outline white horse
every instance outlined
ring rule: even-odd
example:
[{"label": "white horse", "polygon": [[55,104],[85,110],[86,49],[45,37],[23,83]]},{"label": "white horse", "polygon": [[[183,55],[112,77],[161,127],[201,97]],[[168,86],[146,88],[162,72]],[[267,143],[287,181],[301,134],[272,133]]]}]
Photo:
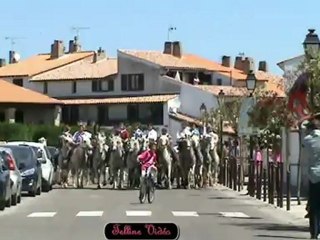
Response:
[{"label": "white horse", "polygon": [[163,177],[165,178],[165,182],[166,188],[170,189],[172,188],[171,184],[172,164],[172,157],[170,152],[168,148],[169,148],[170,140],[166,135],[161,135],[158,140],[158,145],[157,147],[159,159],[159,176],[162,181]]},{"label": "white horse", "polygon": [[200,140],[200,136],[196,135],[192,135],[191,140],[192,145],[193,145],[196,161],[196,163],[193,170],[194,172],[194,181],[195,179],[194,186],[195,188],[200,187],[200,189],[203,185],[203,156],[201,150]]},{"label": "white horse", "polygon": [[[119,188],[123,188],[124,174],[124,148],[122,140],[120,136],[114,136],[111,138],[110,155],[110,172],[113,185],[113,189]],[[119,178],[119,183],[117,186],[118,180]]]},{"label": "white horse", "polygon": [[[75,144],[73,141],[74,148],[70,159],[71,167],[72,180],[73,186],[79,188],[79,187],[83,188],[83,181],[84,173],[89,170],[88,169],[88,151],[92,149],[93,147],[91,143],[91,139],[89,138],[90,134],[83,134],[82,139],[82,140],[79,144]],[[87,179],[87,184],[89,181],[89,179]]]},{"label": "white horse", "polygon": [[38,138],[38,142],[41,143],[45,146],[47,146],[47,142],[46,138],[42,137],[39,139]]},{"label": "white horse", "polygon": [[213,184],[219,183],[218,182],[219,166],[220,162],[220,158],[217,152],[217,147],[219,139],[217,134],[216,134],[212,132],[209,135],[208,139],[210,142],[210,152],[213,162],[212,162],[210,167],[208,170],[209,181],[212,177],[213,181]]},{"label": "white horse", "polygon": [[139,165],[137,161],[137,158],[141,148],[139,139],[132,137],[129,141],[127,158],[126,160],[126,164],[128,172],[128,185],[131,189],[132,188],[136,186],[139,186],[139,178],[140,180],[139,173]]},{"label": "white horse", "polygon": [[63,187],[67,187],[68,185],[69,162],[68,159],[69,152],[70,152],[72,148],[73,142],[72,136],[63,134],[59,137],[60,141],[60,145],[58,161],[58,174],[61,186]]}]

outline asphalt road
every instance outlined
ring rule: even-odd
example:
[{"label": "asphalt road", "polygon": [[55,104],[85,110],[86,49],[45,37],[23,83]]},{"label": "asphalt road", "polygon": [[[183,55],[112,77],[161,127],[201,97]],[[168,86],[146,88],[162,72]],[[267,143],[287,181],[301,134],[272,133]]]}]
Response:
[{"label": "asphalt road", "polygon": [[[272,208],[267,205],[251,199],[246,196],[240,196],[229,190],[219,189],[195,190],[157,190],[154,204],[140,204],[138,200],[138,191],[125,190],[93,189],[65,189],[55,189],[49,193],[43,193],[37,198],[23,197],[22,204],[0,212],[0,240],[7,240],[89,240],[105,240],[103,232],[105,224],[112,222],[175,222],[180,228],[180,240],[198,240],[259,239],[308,239],[309,235],[306,226],[293,225],[294,220],[284,211]],[[301,224],[296,222],[294,224]]]}]

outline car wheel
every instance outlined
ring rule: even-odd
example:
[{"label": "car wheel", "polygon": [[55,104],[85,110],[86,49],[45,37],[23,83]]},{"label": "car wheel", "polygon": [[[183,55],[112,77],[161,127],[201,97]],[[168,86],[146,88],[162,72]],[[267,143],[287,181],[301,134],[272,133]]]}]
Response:
[{"label": "car wheel", "polygon": [[5,201],[4,200],[0,200],[0,211],[3,211],[5,208]]},{"label": "car wheel", "polygon": [[45,192],[49,192],[50,190],[50,185],[47,183],[45,183],[42,189],[44,193]]},{"label": "car wheel", "polygon": [[17,194],[15,194],[11,196],[11,202],[12,206],[13,206],[17,205],[18,199],[18,198]]},{"label": "car wheel", "polygon": [[6,205],[5,206],[9,208],[11,205],[12,202],[11,193],[10,196],[8,200],[6,201]]},{"label": "car wheel", "polygon": [[41,195],[42,190],[42,186],[40,185],[36,191],[36,195]]},{"label": "car wheel", "polygon": [[20,190],[19,196],[17,198],[17,202],[18,204],[21,203],[21,192]]}]

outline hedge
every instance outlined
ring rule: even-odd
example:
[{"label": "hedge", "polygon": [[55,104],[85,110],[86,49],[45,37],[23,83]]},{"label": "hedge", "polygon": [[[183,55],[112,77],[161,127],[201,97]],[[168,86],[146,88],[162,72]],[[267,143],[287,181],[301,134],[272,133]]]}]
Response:
[{"label": "hedge", "polygon": [[[30,125],[15,123],[16,124],[4,123],[0,123],[0,141],[35,141],[37,142],[39,138],[43,137],[47,139],[47,144],[53,146],[57,146],[58,144],[59,136],[62,134],[64,126],[59,127],[51,125]],[[76,132],[79,128],[79,126],[70,126],[72,133]],[[87,129],[88,131],[93,132],[93,128],[88,126]],[[110,134],[110,130],[105,130],[106,134]]]},{"label": "hedge", "polygon": [[[59,127],[51,125],[30,125],[18,123],[11,124],[9,123],[0,123],[0,141],[37,141],[42,137],[47,138],[47,144],[51,146],[57,146],[58,144],[59,136],[62,134],[64,126]],[[146,130],[148,126],[137,123],[130,124],[126,125],[129,132],[133,135],[133,133],[139,124],[141,130]],[[71,126],[71,133],[75,133],[79,128],[79,126]],[[111,134],[111,130],[104,128],[102,129],[106,134],[107,136]],[[93,127],[87,125],[86,129],[91,132],[93,132]],[[158,131],[161,129],[155,129]]]}]

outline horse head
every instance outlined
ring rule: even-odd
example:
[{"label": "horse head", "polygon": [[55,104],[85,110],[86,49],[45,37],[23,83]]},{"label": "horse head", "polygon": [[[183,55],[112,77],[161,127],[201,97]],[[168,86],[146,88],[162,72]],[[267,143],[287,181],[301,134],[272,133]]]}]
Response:
[{"label": "horse head", "polygon": [[159,149],[161,149],[166,148],[169,144],[169,138],[165,135],[163,135],[159,137],[158,141],[158,145]]},{"label": "horse head", "polygon": [[114,151],[123,151],[123,142],[120,136],[113,136],[111,140],[111,150]]},{"label": "horse head", "polygon": [[81,143],[80,142],[80,146],[86,149],[92,149],[93,147],[91,140],[89,136],[84,134],[82,138],[83,139]]},{"label": "horse head", "polygon": [[195,148],[198,148],[200,144],[200,137],[198,135],[194,135],[191,137],[191,141]]},{"label": "horse head", "polygon": [[186,149],[190,150],[192,145],[192,143],[190,137],[186,136],[181,138],[178,141],[179,150],[180,149]]},{"label": "horse head", "polygon": [[39,139],[38,138],[38,142],[41,143],[45,146],[47,146],[47,142],[46,138],[42,137]]},{"label": "horse head", "polygon": [[142,152],[143,151],[147,150],[149,145],[149,139],[145,136],[143,137],[142,138],[140,142],[141,148]]},{"label": "horse head", "polygon": [[129,152],[139,151],[140,149],[140,144],[138,139],[132,138],[131,138],[129,142],[129,149],[128,147]]}]

